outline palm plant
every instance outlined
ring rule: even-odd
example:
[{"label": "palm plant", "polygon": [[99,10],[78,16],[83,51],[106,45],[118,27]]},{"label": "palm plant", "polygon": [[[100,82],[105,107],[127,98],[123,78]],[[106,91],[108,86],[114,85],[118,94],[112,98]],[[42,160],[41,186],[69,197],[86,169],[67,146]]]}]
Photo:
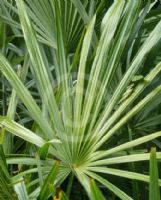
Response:
[{"label": "palm plant", "polygon": [[[111,3],[107,4],[108,10],[104,9],[105,2],[72,0],[68,1],[49,0],[30,1],[15,0],[16,2],[1,0],[2,9],[1,16],[2,21],[10,26],[15,37],[20,39],[22,44],[17,48],[22,50],[23,55],[17,69],[15,64],[4,50],[0,55],[0,68],[3,74],[10,84],[12,89],[11,97],[8,101],[8,108],[6,116],[0,116],[1,138],[3,149],[1,153],[3,160],[1,167],[8,177],[8,185],[13,185],[19,199],[48,199],[52,197],[56,199],[69,199],[74,177],[80,182],[91,200],[105,199],[100,187],[105,187],[114,194],[113,200],[117,195],[120,199],[141,199],[138,192],[138,181],[150,183],[150,199],[154,199],[152,192],[157,191],[157,199],[160,199],[158,186],[161,186],[161,179],[158,180],[156,161],[161,159],[161,152],[147,152],[147,148],[154,144],[160,148],[160,143],[158,139],[161,135],[159,101],[161,93],[161,83],[158,77],[161,70],[161,60],[156,50],[159,46],[160,39],[161,21],[156,21],[153,30],[146,28],[147,24],[151,19],[150,13],[144,22],[146,15],[151,12],[154,3],[149,2],[145,5],[140,1],[132,1],[116,0],[110,7]],[[110,175],[125,178],[132,180],[132,192],[124,191],[116,182],[111,179]],[[155,170],[156,176],[144,174],[145,170],[137,172],[137,163],[150,161],[151,170]],[[67,195],[59,188],[68,180]],[[151,66],[146,67],[148,56],[152,59]],[[7,163],[12,176],[9,176],[5,162]],[[122,169],[117,169],[124,164],[128,164]],[[24,47],[22,36],[27,46]],[[19,139],[15,136],[24,139],[26,143]],[[149,113],[154,114],[148,119]],[[150,130],[147,123],[151,123]],[[158,102],[155,106],[153,102]]]}]

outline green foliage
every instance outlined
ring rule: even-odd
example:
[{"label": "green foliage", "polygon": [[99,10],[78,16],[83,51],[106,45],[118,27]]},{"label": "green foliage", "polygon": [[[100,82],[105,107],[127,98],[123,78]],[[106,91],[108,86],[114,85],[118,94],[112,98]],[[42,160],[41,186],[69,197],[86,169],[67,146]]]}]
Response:
[{"label": "green foliage", "polygon": [[54,196],[55,192],[55,188],[53,188],[53,186],[58,170],[58,163],[59,162],[55,163],[49,174],[46,178],[41,189],[40,195],[38,197],[39,200],[43,200],[47,199],[51,196]]},{"label": "green foliage", "polygon": [[149,198],[150,200],[157,199],[155,200],[160,200],[160,191],[159,184],[158,169],[156,155],[156,148],[152,148],[151,150],[150,157],[150,187]]},{"label": "green foliage", "polygon": [[0,145],[0,199],[4,200],[7,199],[16,200],[17,198],[16,193],[14,191],[12,180],[9,174],[7,164],[5,159],[5,155],[4,154],[2,145]]},{"label": "green foliage", "polygon": [[[161,126],[160,122],[161,118],[160,100],[161,96],[161,58],[160,51],[161,31],[160,6],[154,1],[117,0],[113,1],[75,0],[23,0],[0,0],[0,70],[1,75],[0,90],[0,141],[1,145],[0,150],[0,198],[25,200],[48,199],[60,200],[88,198],[92,200],[117,199],[160,199],[161,175],[157,167],[157,161],[161,160]],[[158,152],[154,149],[148,152],[152,145],[157,146]],[[78,188],[81,187],[81,193],[77,196]],[[82,195],[84,190],[86,193],[86,197]],[[149,191],[146,187],[149,183]]]}]

